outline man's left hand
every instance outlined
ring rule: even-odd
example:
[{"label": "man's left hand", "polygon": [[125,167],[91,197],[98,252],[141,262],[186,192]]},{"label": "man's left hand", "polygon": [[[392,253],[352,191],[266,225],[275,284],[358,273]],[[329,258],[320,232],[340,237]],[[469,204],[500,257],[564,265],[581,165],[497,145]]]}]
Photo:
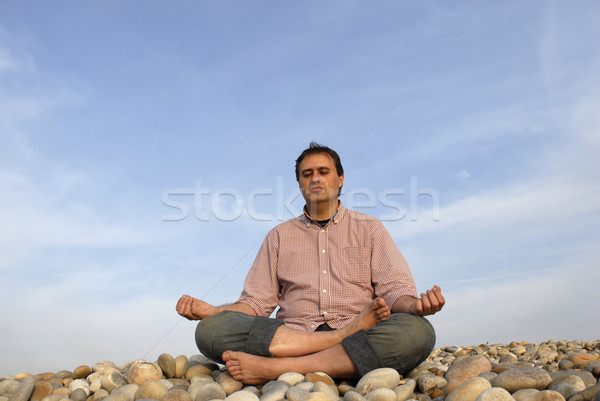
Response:
[{"label": "man's left hand", "polygon": [[435,314],[442,309],[445,303],[445,300],[441,292],[441,288],[436,285],[431,289],[426,291],[426,293],[422,293],[419,299],[417,299],[415,307],[415,314],[422,316],[431,315]]}]

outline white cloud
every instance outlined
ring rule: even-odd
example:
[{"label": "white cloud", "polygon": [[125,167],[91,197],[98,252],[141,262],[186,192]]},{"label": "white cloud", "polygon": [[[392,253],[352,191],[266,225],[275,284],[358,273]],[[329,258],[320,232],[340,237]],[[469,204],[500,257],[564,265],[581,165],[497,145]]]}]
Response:
[{"label": "white cloud", "polygon": [[577,261],[569,266],[553,266],[545,271],[525,272],[507,277],[488,276],[484,281],[458,285],[445,291],[447,306],[443,311],[431,318],[438,335],[438,346],[449,345],[473,345],[486,342],[495,343],[505,343],[524,340],[538,343],[549,339],[590,340],[598,340],[598,334],[596,304],[593,299],[596,284],[600,278],[600,272],[594,263]]},{"label": "white cloud", "polygon": [[459,171],[458,174],[457,174],[460,179],[466,180],[472,177],[471,176],[471,175],[467,170],[463,169]]}]

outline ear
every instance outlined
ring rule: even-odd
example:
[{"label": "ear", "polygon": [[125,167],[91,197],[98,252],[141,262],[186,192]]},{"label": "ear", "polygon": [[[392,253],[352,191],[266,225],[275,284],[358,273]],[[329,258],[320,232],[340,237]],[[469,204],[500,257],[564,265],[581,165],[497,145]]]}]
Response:
[{"label": "ear", "polygon": [[343,184],[344,179],[344,175],[343,174],[339,176],[338,176],[340,181],[339,188],[341,188]]}]

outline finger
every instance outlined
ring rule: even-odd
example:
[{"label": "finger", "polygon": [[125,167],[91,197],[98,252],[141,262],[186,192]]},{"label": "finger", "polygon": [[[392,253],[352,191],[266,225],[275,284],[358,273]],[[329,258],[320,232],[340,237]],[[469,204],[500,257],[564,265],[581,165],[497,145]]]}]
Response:
[{"label": "finger", "polygon": [[192,312],[192,308],[193,298],[189,297],[186,297],[183,301],[180,310],[178,311],[181,316],[185,317],[190,320],[193,316]]},{"label": "finger", "polygon": [[185,305],[187,297],[188,297],[187,295],[183,295],[178,301],[176,305],[176,310],[180,313],[183,309]]},{"label": "finger", "polygon": [[415,304],[415,314],[422,316],[424,315],[423,310],[423,304],[421,300],[422,299],[417,299],[417,300]]},{"label": "finger", "polygon": [[429,300],[430,304],[430,313],[432,314],[436,313],[439,309],[439,302],[433,290],[427,290],[427,299]]},{"label": "finger", "polygon": [[432,288],[433,292],[438,300],[439,308],[440,310],[445,304],[445,299],[443,295],[442,296],[441,288],[437,285]]},{"label": "finger", "polygon": [[431,313],[431,304],[427,295],[428,294],[422,293],[421,296],[421,300],[423,305],[422,310],[423,308],[423,316],[427,315]]}]

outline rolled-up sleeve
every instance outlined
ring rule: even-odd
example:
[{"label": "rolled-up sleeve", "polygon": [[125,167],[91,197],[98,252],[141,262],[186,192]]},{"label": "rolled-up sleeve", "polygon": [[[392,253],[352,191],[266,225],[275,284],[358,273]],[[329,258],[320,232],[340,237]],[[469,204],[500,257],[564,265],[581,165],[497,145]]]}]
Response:
[{"label": "rolled-up sleeve", "polygon": [[277,271],[279,244],[279,236],[276,230],[272,230],[267,235],[246,277],[242,293],[237,302],[246,304],[253,308],[258,316],[269,316],[278,305],[279,294],[280,290],[277,275]]},{"label": "rolled-up sleeve", "polygon": [[372,253],[371,256],[371,276],[374,289],[375,295],[383,298],[390,307],[401,297],[407,295],[417,297],[416,285],[408,264],[387,230],[380,221],[376,221],[371,236]]}]

